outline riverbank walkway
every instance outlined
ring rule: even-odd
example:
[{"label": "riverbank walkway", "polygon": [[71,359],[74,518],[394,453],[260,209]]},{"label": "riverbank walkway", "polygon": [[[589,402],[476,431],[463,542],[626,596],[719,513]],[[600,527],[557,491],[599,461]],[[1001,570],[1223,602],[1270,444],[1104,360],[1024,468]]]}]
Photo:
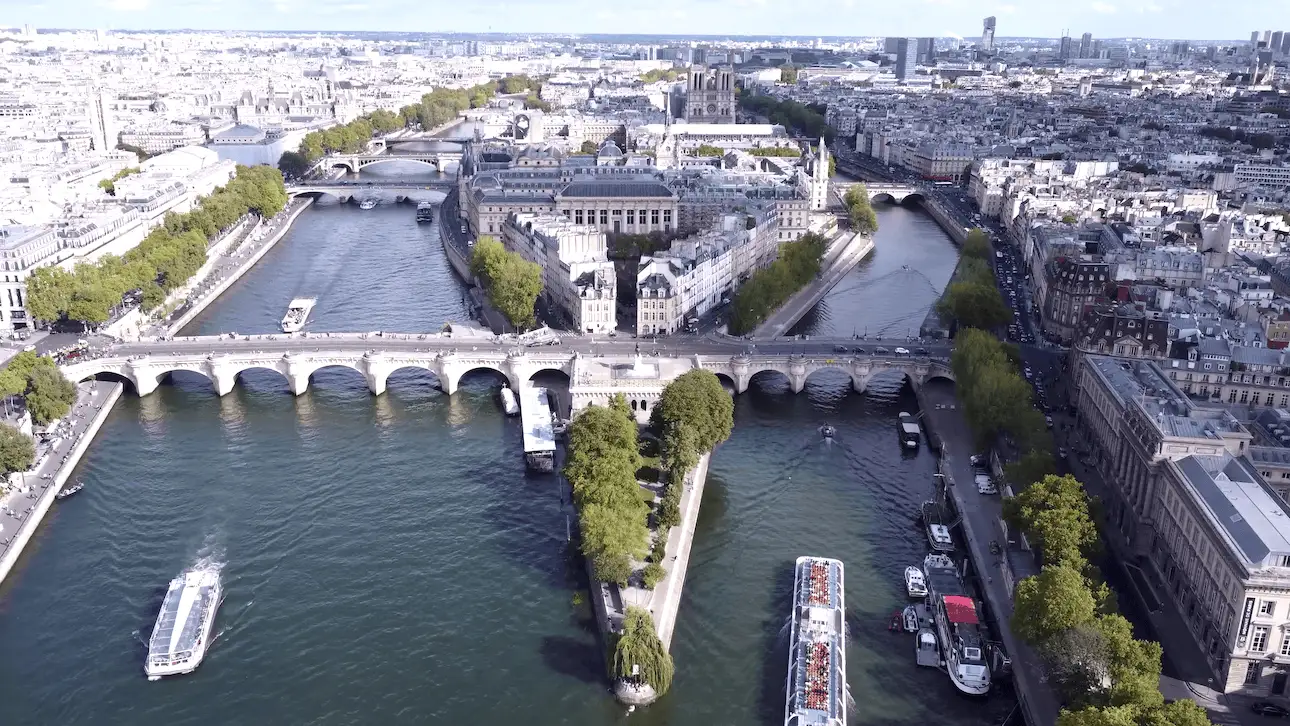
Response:
[{"label": "riverbank walkway", "polygon": [[817,278],[789,298],[785,303],[754,330],[753,336],[759,338],[772,338],[782,336],[795,325],[839,282],[875,249],[872,238],[847,232],[837,238],[826,252],[821,262],[821,271]]},{"label": "riverbank walkway", "polygon": [[[1009,544],[1002,527],[1002,502],[1000,496],[979,493],[973,483],[975,473],[969,459],[974,451],[973,436],[955,394],[955,387],[948,385],[927,385],[920,390],[919,397],[923,418],[941,447],[940,469],[946,477],[947,495],[953,497],[961,517],[966,548],[974,569],[981,577],[979,585],[994,620],[996,632],[1002,640],[1011,660],[1014,685],[1027,721],[1032,726],[1050,726],[1056,722],[1059,710],[1057,697],[1045,679],[1043,665],[1038,655],[1013,634],[1010,623],[1013,611],[1013,591],[1017,581],[1038,573],[1038,568],[1031,553]],[[1005,546],[1000,555],[991,554],[989,544],[993,540]]]}]

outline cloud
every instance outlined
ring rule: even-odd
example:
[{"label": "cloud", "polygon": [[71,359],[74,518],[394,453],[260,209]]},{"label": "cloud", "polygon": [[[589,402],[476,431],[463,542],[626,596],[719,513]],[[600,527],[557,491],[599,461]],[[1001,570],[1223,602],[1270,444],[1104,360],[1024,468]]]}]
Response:
[{"label": "cloud", "polygon": [[1092,3],[1091,8],[1095,13],[1104,14],[1115,14],[1117,10],[1116,6],[1099,0]]},{"label": "cloud", "polygon": [[150,0],[109,0],[105,5],[113,11],[122,12],[136,12],[146,10],[150,4]]}]

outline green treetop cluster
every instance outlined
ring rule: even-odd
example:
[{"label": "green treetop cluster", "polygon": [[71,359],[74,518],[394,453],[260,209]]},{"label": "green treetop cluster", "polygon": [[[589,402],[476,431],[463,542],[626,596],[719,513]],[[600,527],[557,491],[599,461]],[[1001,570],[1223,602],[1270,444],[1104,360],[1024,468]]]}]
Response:
[{"label": "green treetop cluster", "polygon": [[76,398],[76,387],[58,370],[52,358],[45,356],[38,356],[32,351],[24,351],[12,357],[0,371],[0,396],[22,395],[35,424],[42,425],[66,415]]},{"label": "green treetop cluster", "polygon": [[699,157],[723,157],[726,151],[720,147],[704,143],[695,149],[694,156]]},{"label": "green treetop cluster", "polygon": [[660,81],[674,81],[679,77],[682,71],[674,68],[666,69],[655,69],[640,75],[639,79],[646,83],[650,83]]},{"label": "green treetop cluster", "polygon": [[992,251],[988,236],[981,229],[974,229],[968,235],[962,247],[962,257],[954,279],[937,305],[937,310],[944,320],[956,322],[961,326],[983,329],[990,329],[1007,324],[1012,314],[999,291],[989,261]]},{"label": "green treetop cluster", "polygon": [[747,150],[750,155],[768,157],[800,157],[801,153],[800,149],[793,147],[755,147]]},{"label": "green treetop cluster", "polygon": [[657,635],[649,612],[641,607],[627,606],[622,631],[617,637],[612,650],[611,675],[615,678],[649,684],[659,696],[669,690],[674,673],[674,665],[671,657]]},{"label": "green treetop cluster", "polygon": [[11,425],[5,424],[0,424],[0,474],[7,475],[16,472],[28,471],[31,467],[34,460],[35,449],[33,440]]},{"label": "green treetop cluster", "polygon": [[297,150],[284,152],[278,163],[279,169],[287,176],[296,177],[302,175],[315,163],[326,155],[334,153],[359,153],[365,150],[369,141],[377,134],[389,133],[404,127],[407,123],[403,115],[382,108],[344,124],[308,133],[302,140]]},{"label": "green treetop cluster", "polygon": [[27,281],[27,308],[35,319],[48,322],[64,319],[93,326],[105,322],[126,293],[139,290],[144,309],[158,306],[170,291],[185,284],[205,262],[209,240],[230,227],[245,214],[254,213],[266,218],[281,212],[287,201],[281,174],[275,169],[265,166],[247,167],[238,165],[235,178],[200,201],[197,208],[184,214],[167,214],[162,225],[153,230],[140,244],[122,256],[108,255],[93,263],[80,263],[70,272],[58,266],[36,268]]},{"label": "green treetop cluster", "polygon": [[1096,546],[1097,538],[1083,486],[1071,476],[1048,475],[1005,503],[1005,516],[1039,546],[1045,563],[1040,573],[1017,584],[1012,621],[1015,632],[1045,659],[1049,682],[1054,685],[1067,707],[1058,719],[1058,726],[1197,726],[1210,723],[1204,710],[1188,699],[1166,705],[1158,689],[1162,652],[1158,643],[1135,639],[1129,621],[1114,612],[1114,599],[1085,555]]},{"label": "green treetop cluster", "polygon": [[871,205],[866,187],[862,184],[855,184],[845,193],[843,201],[848,211],[848,219],[851,229],[862,235],[870,235],[876,232],[878,228],[877,216]]},{"label": "green treetop cluster", "polygon": [[963,328],[956,335],[951,361],[959,397],[963,404],[965,416],[973,430],[980,447],[987,448],[999,437],[1010,436],[1020,451],[1049,450],[1052,442],[1041,413],[1032,405],[1032,389],[1018,371],[1019,353],[1015,347],[1002,342],[988,332],[972,328]]},{"label": "green treetop cluster", "polygon": [[773,124],[780,124],[796,135],[816,139],[823,137],[831,143],[836,132],[826,124],[823,114],[813,108],[792,100],[780,100],[770,95],[763,95],[741,92],[738,97],[738,105],[749,113],[765,116]]},{"label": "green treetop cluster", "polygon": [[733,428],[733,398],[725,391],[716,375],[709,371],[696,369],[679,376],[667,385],[651,414],[651,426],[660,438],[667,483],[665,493],[657,517],[660,537],[665,539],[667,530],[680,523],[679,504],[684,490],[686,474],[696,466],[700,457],[728,438]]},{"label": "green treetop cluster", "polygon": [[534,311],[536,300],[543,287],[541,266],[526,260],[519,254],[507,251],[497,238],[485,236],[478,239],[473,249],[471,264],[471,272],[481,283],[493,306],[517,329],[527,329],[535,324]]},{"label": "green treetop cluster", "polygon": [[781,245],[778,259],[769,266],[754,272],[747,282],[740,286],[733,299],[729,325],[730,334],[739,335],[752,331],[791,296],[811,281],[820,272],[820,262],[828,241],[816,233],[807,233],[796,241]]},{"label": "green treetop cluster", "polygon": [[140,168],[136,167],[129,167],[119,171],[109,179],[104,179],[99,181],[98,186],[106,191],[110,195],[115,196],[115,182],[131,175],[140,173]]},{"label": "green treetop cluster", "polygon": [[633,572],[633,561],[644,554],[648,538],[647,517],[649,508],[642,500],[636,474],[641,464],[635,419],[622,396],[617,394],[608,407],[591,406],[581,411],[568,428],[568,455],[563,472],[571,487],[578,510],[582,553],[589,560],[595,579],[625,585]]}]

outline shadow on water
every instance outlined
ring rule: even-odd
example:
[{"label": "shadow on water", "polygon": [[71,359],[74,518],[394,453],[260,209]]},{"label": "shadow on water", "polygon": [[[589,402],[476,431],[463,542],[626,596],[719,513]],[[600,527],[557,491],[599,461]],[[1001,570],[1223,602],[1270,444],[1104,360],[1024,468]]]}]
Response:
[{"label": "shadow on water", "polygon": [[544,665],[557,673],[575,678],[584,683],[596,685],[608,685],[605,675],[603,656],[595,639],[577,639],[561,636],[547,636],[542,638],[540,652]]},{"label": "shadow on water", "polygon": [[786,619],[792,605],[792,593],[795,562],[786,560],[777,569],[769,599],[769,610],[771,617],[763,623],[761,640],[763,644],[757,704],[757,716],[759,723],[771,726],[783,723],[786,693],[787,663],[789,655],[789,640],[791,630]]}]

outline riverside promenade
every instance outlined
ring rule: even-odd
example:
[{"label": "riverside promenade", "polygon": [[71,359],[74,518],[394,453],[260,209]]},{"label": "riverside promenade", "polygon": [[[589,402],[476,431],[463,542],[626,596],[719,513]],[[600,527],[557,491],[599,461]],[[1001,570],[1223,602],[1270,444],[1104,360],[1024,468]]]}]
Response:
[{"label": "riverside promenade", "polygon": [[20,485],[0,501],[0,582],[4,580],[18,560],[24,548],[55,501],[55,495],[64,485],[123,391],[123,383],[87,382],[79,386],[76,403],[51,435],[49,445],[38,450],[39,458],[31,470],[19,479]]},{"label": "riverside promenade", "polygon": [[798,322],[810,310],[844,277],[861,261],[871,254],[875,247],[873,238],[844,232],[832,243],[821,261],[821,272],[817,278],[793,295],[777,310],[755,329],[753,336],[759,338],[774,338],[782,336]]}]

